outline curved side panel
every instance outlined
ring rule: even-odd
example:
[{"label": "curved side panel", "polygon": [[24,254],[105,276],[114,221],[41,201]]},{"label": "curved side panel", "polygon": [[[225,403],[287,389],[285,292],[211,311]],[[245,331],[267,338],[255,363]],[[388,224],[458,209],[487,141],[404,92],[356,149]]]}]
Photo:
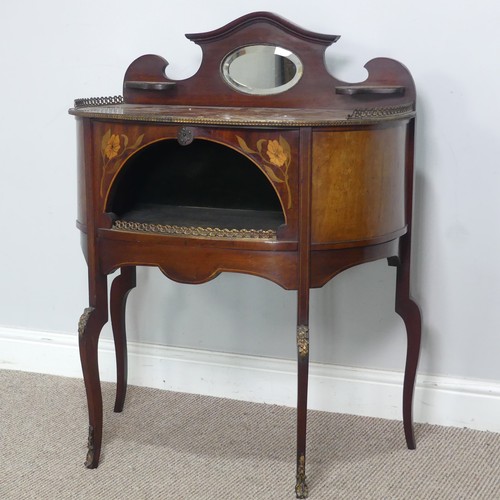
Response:
[{"label": "curved side panel", "polygon": [[404,229],[405,225],[405,161],[406,123],[396,123],[395,125],[381,128],[366,128],[354,130],[324,131],[314,131],[313,136],[313,152],[312,223],[311,234],[312,244],[336,243],[355,241],[367,241],[383,237]]}]

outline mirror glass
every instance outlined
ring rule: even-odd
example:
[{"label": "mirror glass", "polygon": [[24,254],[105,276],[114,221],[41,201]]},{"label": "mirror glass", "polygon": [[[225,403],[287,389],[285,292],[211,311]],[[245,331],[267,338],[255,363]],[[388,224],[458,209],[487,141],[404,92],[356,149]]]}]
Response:
[{"label": "mirror glass", "polygon": [[224,59],[222,66],[223,77],[230,86],[244,93],[256,95],[267,95],[281,93],[293,87],[301,78],[303,71],[303,67],[299,58],[289,50],[279,47],[268,45],[253,45],[237,49]]}]

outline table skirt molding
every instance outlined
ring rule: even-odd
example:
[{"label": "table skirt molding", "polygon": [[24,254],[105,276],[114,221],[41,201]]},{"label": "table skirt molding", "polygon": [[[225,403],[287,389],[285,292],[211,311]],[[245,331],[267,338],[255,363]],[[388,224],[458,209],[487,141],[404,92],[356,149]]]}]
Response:
[{"label": "table skirt molding", "polygon": [[[133,342],[128,342],[129,364],[129,384],[139,386],[261,403],[273,404],[296,407],[296,361],[164,346]],[[369,369],[311,362],[309,380],[309,409],[397,420],[401,420],[402,390],[403,372]],[[475,429],[500,433],[500,381],[482,380],[428,375],[419,373],[417,377],[414,406],[414,422]],[[82,377],[79,361],[78,340],[76,334],[59,333],[0,326],[0,368],[78,378]],[[116,382],[114,346],[112,340],[101,338],[99,347],[101,381]],[[403,435],[400,444],[405,445]]]}]

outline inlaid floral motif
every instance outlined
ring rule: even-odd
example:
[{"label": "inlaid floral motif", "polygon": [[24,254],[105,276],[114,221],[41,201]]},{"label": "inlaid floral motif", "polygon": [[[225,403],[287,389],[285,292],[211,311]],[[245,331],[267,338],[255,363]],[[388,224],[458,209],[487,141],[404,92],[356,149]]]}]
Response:
[{"label": "inlaid floral motif", "polygon": [[109,159],[111,159],[117,156],[121,146],[120,145],[120,140],[119,135],[112,134],[114,135],[111,135],[106,144],[104,150],[104,155]]},{"label": "inlaid floral motif", "polygon": [[291,161],[291,149],[289,143],[281,136],[277,139],[261,139],[256,142],[256,150],[251,149],[242,137],[236,136],[240,147],[246,153],[259,155],[261,159],[264,170],[272,182],[277,184],[284,183],[287,191],[288,201],[287,208],[290,209],[292,205],[292,199],[289,182],[289,177],[288,173]]},{"label": "inlaid floral motif", "polygon": [[129,140],[127,135],[123,134],[112,134],[111,129],[103,135],[101,143],[101,152],[103,163],[103,171],[101,179],[100,192],[102,198],[104,195],[104,181],[106,177],[116,172],[120,165],[119,158],[123,157],[126,152],[131,152],[137,149],[142,143],[144,136],[144,134],[139,135],[133,144],[129,146]]},{"label": "inlaid floral motif", "polygon": [[277,140],[270,140],[268,144],[267,154],[269,157],[270,162],[279,167],[283,166],[285,164],[287,157],[285,153],[283,148]]}]

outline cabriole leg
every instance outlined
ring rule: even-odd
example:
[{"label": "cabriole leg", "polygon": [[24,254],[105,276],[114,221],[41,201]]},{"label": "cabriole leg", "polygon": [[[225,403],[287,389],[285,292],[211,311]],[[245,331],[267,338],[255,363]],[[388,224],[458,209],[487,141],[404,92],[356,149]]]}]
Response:
[{"label": "cabriole leg", "polygon": [[402,237],[400,244],[400,259],[390,259],[389,264],[397,266],[396,292],[395,311],[404,321],[407,333],[407,351],[404,380],[403,389],[403,422],[406,441],[409,449],[416,449],[416,444],[413,427],[413,397],[418,363],[420,351],[421,337],[421,315],[418,306],[410,297],[410,239],[406,237]]},{"label": "cabriole leg", "polygon": [[103,421],[102,410],[102,397],[99,374],[98,361],[98,345],[99,337],[102,327],[107,321],[107,293],[106,276],[98,276],[91,279],[91,289],[95,294],[91,293],[91,306],[86,308],[80,318],[78,327],[80,355],[88,405],[89,421],[88,450],[85,464],[86,468],[96,468],[99,462],[102,438],[102,425]]},{"label": "cabriole leg", "polygon": [[297,499],[304,499],[308,497],[308,487],[306,483],[306,474],[305,470],[306,460],[306,443],[307,409],[308,378],[309,362],[309,328],[308,324],[309,308],[309,289],[303,293],[299,292],[298,314],[297,341],[298,363],[298,391],[297,414],[297,440],[296,473],[296,485],[295,490]]},{"label": "cabriole leg", "polygon": [[125,315],[127,298],[129,293],[136,285],[136,266],[122,267],[120,274],[113,280],[110,295],[110,306],[111,320],[114,339],[117,371],[117,386],[114,412],[122,412],[125,400],[127,387],[127,349],[126,328]]},{"label": "cabriole leg", "polygon": [[299,325],[297,329],[298,365],[298,393],[297,416],[297,452],[296,475],[296,495],[298,499],[303,499],[308,497],[308,488],[306,482],[305,466],[306,444],[307,406],[308,376],[309,354],[309,328],[305,325]]}]

